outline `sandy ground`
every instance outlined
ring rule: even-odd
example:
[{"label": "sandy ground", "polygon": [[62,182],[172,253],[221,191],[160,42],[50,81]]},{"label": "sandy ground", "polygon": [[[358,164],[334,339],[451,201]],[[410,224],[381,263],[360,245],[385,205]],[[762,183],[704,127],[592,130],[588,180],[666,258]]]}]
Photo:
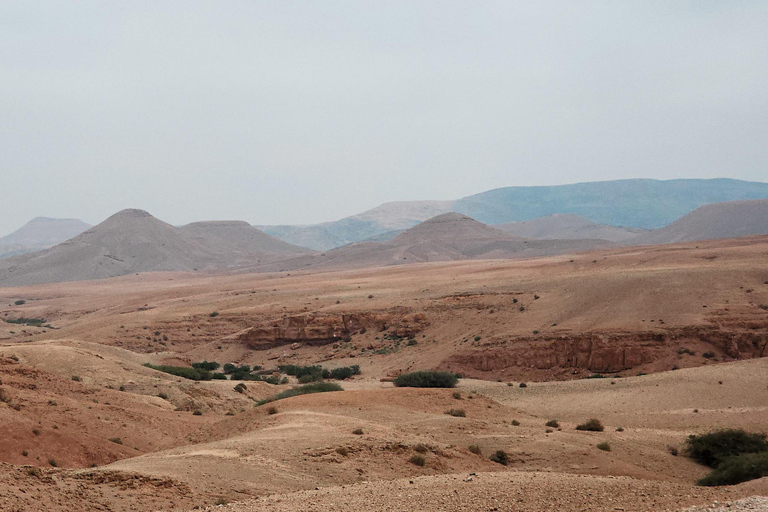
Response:
[{"label": "sandy ground", "polygon": [[[768,328],[768,246],[766,237],[655,248],[638,248],[535,260],[444,263],[316,274],[222,275],[146,274],[101,281],[0,289],[0,318],[45,317],[48,328],[0,322],[0,379],[8,400],[0,404],[0,510],[184,510],[235,500],[232,510],[552,510],[671,510],[768,494],[765,480],[729,488],[701,489],[694,482],[708,471],[670,449],[682,450],[687,435],[722,427],[740,427],[762,432],[768,424],[768,359],[758,358]],[[347,391],[297,397],[255,408],[255,402],[289,387],[249,382],[247,393],[236,393],[230,381],[191,382],[143,367],[143,363],[187,363],[204,359],[275,367],[279,363],[360,364],[363,375],[342,384]],[[380,332],[357,333],[339,346],[302,344],[253,350],[237,337],[253,325],[279,321],[284,315],[370,313],[392,314],[398,308],[425,315],[429,323],[411,346],[384,339]],[[545,368],[535,357],[513,367],[496,367],[502,351],[537,352],[545,335],[566,339],[587,334],[611,341],[618,332],[630,346],[649,332],[665,340],[648,361],[598,379],[583,379],[590,369],[553,365]],[[401,389],[380,380],[404,369],[432,368],[448,364],[468,375],[455,390]],[[740,361],[708,336],[712,333],[756,343]],[[594,416],[605,424],[605,432],[578,432],[574,425]],[[498,449],[511,455],[506,468],[488,459]],[[451,408],[464,410],[463,418],[446,414]],[[468,356],[488,353],[482,365]],[[609,442],[609,453],[595,448],[599,442]],[[414,456],[424,457],[423,467],[411,462]],[[558,420],[559,428],[545,427],[548,420]]]}]

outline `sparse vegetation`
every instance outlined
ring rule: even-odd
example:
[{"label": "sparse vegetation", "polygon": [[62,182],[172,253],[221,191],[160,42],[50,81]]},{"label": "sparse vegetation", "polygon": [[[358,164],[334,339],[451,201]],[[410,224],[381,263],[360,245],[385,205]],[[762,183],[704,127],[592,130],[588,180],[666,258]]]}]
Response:
[{"label": "sparse vegetation", "polygon": [[399,375],[394,381],[394,385],[398,387],[438,388],[454,388],[458,382],[458,378],[456,374],[450,372],[436,371],[416,371],[418,372],[407,373]]},{"label": "sparse vegetation", "polygon": [[527,388],[527,384],[525,382],[521,382],[519,385],[519,388]]},{"label": "sparse vegetation", "polygon": [[476,444],[474,444],[468,446],[469,451],[474,454],[478,455],[482,455],[482,451],[480,446]]},{"label": "sparse vegetation", "polygon": [[447,411],[446,412],[445,414],[456,417],[466,417],[466,413],[464,409],[456,409],[452,408]]},{"label": "sparse vegetation", "polygon": [[335,450],[337,454],[344,456],[344,457],[348,456],[349,452],[349,450],[345,447],[337,447]]},{"label": "sparse vegetation", "polygon": [[109,441],[116,444],[122,445],[123,443],[122,439],[119,437],[112,437],[114,438],[110,438]]},{"label": "sparse vegetation", "polygon": [[545,426],[553,428],[558,428],[561,426],[560,425],[558,421],[553,419],[554,420],[550,420],[545,423]]},{"label": "sparse vegetation", "polygon": [[426,462],[426,458],[421,455],[415,454],[410,457],[409,462],[417,466],[423,467]]},{"label": "sparse vegetation", "polygon": [[707,352],[702,353],[702,357],[706,358],[707,359],[711,359],[715,357],[715,353],[711,351]]},{"label": "sparse vegetation", "polygon": [[193,412],[193,415],[197,416],[201,416],[203,414],[201,410],[198,409]]},{"label": "sparse vegetation", "polygon": [[153,365],[149,363],[145,363],[144,366],[152,369],[190,380],[203,381],[212,380],[212,373],[203,369],[187,367],[164,365]]},{"label": "sparse vegetation", "polygon": [[272,397],[262,400],[257,403],[257,407],[263,404],[299,395],[326,392],[343,391],[343,388],[337,384],[325,382],[316,382],[286,390]]},{"label": "sparse vegetation", "polygon": [[26,303],[26,300],[21,299],[14,301],[14,305],[18,306],[22,305]]},{"label": "sparse vegetation", "polygon": [[609,443],[607,442],[600,442],[602,443],[598,443],[596,446],[599,450],[606,451],[611,451],[611,448]]},{"label": "sparse vegetation", "polygon": [[81,382],[81,377],[77,375],[72,375],[71,378],[72,381]]},{"label": "sparse vegetation", "polygon": [[413,446],[413,450],[419,453],[426,453],[430,450],[429,449],[426,445],[422,443],[419,443]]},{"label": "sparse vegetation", "polygon": [[212,318],[219,316],[219,312],[218,311],[214,311],[208,315]]},{"label": "sparse vegetation", "polygon": [[239,383],[233,388],[234,390],[235,391],[239,393],[243,393],[247,390],[247,386],[244,384],[243,383]]},{"label": "sparse vegetation", "polygon": [[490,460],[499,464],[506,466],[509,462],[509,457],[507,453],[503,450],[498,450],[489,457]]},{"label": "sparse vegetation", "polygon": [[511,421],[511,425],[514,426],[519,426],[520,424],[521,423],[517,420],[515,419]]},{"label": "sparse vegetation", "polygon": [[352,431],[352,433],[355,435],[363,435],[364,432],[362,428],[357,428]]},{"label": "sparse vegetation", "polygon": [[454,391],[452,395],[454,399],[461,400],[462,398],[461,393],[458,391]]},{"label": "sparse vegetation", "polygon": [[576,426],[576,430],[583,431],[590,431],[601,432],[605,429],[600,420],[593,418],[583,423]]},{"label": "sparse vegetation", "polygon": [[278,411],[276,407],[274,406],[272,406],[267,409],[267,413],[270,415],[278,414],[277,413]]},{"label": "sparse vegetation", "polygon": [[58,464],[56,460],[52,458],[49,458],[48,460],[48,464],[53,467],[58,467]]},{"label": "sparse vegetation", "polygon": [[43,318],[31,318],[22,317],[14,319],[3,319],[7,323],[31,326],[34,327],[41,327],[46,324],[46,320]]}]

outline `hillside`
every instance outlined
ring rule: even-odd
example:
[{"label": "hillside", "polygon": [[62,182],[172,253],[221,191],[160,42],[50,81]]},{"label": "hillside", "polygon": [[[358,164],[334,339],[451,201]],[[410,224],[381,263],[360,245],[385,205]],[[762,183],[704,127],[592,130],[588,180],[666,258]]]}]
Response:
[{"label": "hillside", "polygon": [[290,244],[267,234],[242,221],[207,221],[188,224],[179,228],[186,235],[208,246],[226,251],[237,251],[249,253],[288,254],[297,254],[311,252],[310,250]]},{"label": "hillside", "polygon": [[630,243],[636,245],[646,245],[665,244],[700,240],[730,238],[752,235],[768,234],[768,200],[754,200],[750,201],[736,201],[713,204],[704,206],[677,220],[667,226],[639,236]]},{"label": "hillside", "polygon": [[407,229],[430,218],[450,211],[453,201],[397,201],[383,204],[365,212],[336,221],[313,225],[299,226],[257,226],[265,232],[293,244],[317,250],[327,250],[378,236],[385,233]]},{"label": "hillside", "polygon": [[481,259],[523,258],[579,252],[609,247],[613,244],[603,240],[530,240],[516,237],[458,213],[446,213],[418,224],[385,241],[366,241],[348,245],[322,253],[296,258],[289,258],[255,267],[262,271],[301,270],[313,271],[331,269],[359,268],[409,264],[413,263]]},{"label": "hillside", "polygon": [[162,271],[191,271],[208,267],[221,263],[221,253],[208,247],[186,235],[176,228],[155,218],[143,210],[124,210],[110,217],[105,221],[72,239],[46,250],[3,260],[0,264],[0,285],[36,284],[48,282],[71,281],[112,277],[139,272]]},{"label": "hillside", "polygon": [[550,216],[527,221],[506,223],[495,225],[494,228],[515,236],[533,239],[582,239],[603,240],[620,243],[633,239],[647,230],[637,228],[627,228],[598,224],[579,216],[570,214],[555,214]]},{"label": "hillside", "polygon": [[[649,229],[662,227],[703,205],[726,201],[768,198],[768,183],[752,182],[729,179],[688,179],[663,181],[648,179],[636,179],[549,186],[499,188],[453,201],[407,201],[386,203],[374,209],[333,222],[301,226],[256,226],[267,233],[295,245],[321,250],[326,250],[369,239],[374,241],[380,235],[409,228],[425,220],[450,211],[466,215],[486,224],[493,225],[534,220],[558,214],[572,214],[602,225]],[[595,232],[599,239],[614,241],[624,238],[624,233],[608,229]],[[587,234],[593,227],[576,237],[565,237],[549,234],[541,238],[594,238]]]},{"label": "hillside", "polygon": [[90,228],[89,224],[76,219],[57,219],[42,217],[37,217],[9,235],[0,238],[0,258],[46,249],[76,236]]},{"label": "hillside", "polygon": [[702,205],[726,201],[768,198],[768,183],[751,182],[729,179],[690,179],[665,181],[646,179],[635,179],[554,186],[524,187],[509,187],[497,189],[463,198],[455,202],[452,209],[488,224],[499,224],[508,222],[530,220],[558,213],[568,213],[578,215],[597,223],[650,229],[665,226]]}]

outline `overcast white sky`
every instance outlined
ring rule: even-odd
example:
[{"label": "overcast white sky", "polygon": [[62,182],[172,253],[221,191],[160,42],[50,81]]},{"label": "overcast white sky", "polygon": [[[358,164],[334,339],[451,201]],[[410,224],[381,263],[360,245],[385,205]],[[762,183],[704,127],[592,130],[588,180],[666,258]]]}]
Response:
[{"label": "overcast white sky", "polygon": [[501,186],[553,184],[626,178],[727,177],[768,182],[768,4],[765,0],[615,1],[270,1],[23,1],[0,2],[0,235],[12,231],[34,216],[75,217],[95,224],[121,208],[138,207],[174,224],[210,219],[243,219],[255,224],[310,223],[337,219],[394,200],[455,198]]}]

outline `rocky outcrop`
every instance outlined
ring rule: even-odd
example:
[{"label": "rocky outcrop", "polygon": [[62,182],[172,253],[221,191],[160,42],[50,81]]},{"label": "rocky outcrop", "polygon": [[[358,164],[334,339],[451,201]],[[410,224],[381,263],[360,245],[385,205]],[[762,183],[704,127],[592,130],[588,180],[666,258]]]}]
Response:
[{"label": "rocky outcrop", "polygon": [[342,314],[322,314],[288,315],[278,319],[253,326],[238,336],[238,340],[253,349],[265,349],[298,343],[306,345],[323,345],[350,339],[351,336],[364,330],[386,331],[398,337],[411,337],[422,331],[429,323],[425,315],[402,308],[385,312],[361,312]]},{"label": "rocky outcrop", "polygon": [[671,329],[665,332],[615,333],[600,332],[558,336],[547,336],[519,337],[503,340],[498,340],[457,352],[444,361],[439,368],[465,369],[471,372],[493,373],[512,367],[541,370],[564,369],[583,370],[596,373],[611,373],[627,370],[677,354],[678,350],[696,344],[704,343],[719,354],[734,360],[768,356],[768,326],[764,325],[760,330],[735,332],[721,330],[716,327],[702,326]]}]

